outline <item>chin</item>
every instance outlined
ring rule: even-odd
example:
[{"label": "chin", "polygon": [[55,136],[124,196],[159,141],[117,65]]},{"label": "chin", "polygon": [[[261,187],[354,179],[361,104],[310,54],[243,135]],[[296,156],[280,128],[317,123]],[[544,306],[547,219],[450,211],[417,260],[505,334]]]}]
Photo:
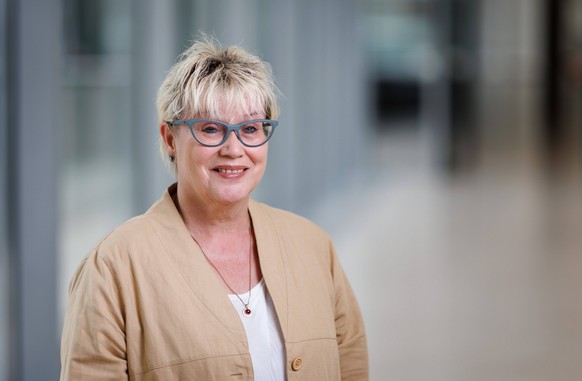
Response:
[{"label": "chin", "polygon": [[222,204],[235,204],[239,202],[247,200],[250,196],[251,192],[247,190],[226,190],[216,194],[215,199]]}]

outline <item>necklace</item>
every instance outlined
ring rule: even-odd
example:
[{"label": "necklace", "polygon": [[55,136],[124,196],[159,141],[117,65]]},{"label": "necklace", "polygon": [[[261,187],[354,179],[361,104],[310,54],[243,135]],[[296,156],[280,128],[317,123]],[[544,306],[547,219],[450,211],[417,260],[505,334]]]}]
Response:
[{"label": "necklace", "polygon": [[202,253],[206,259],[214,269],[229,289],[241,302],[245,306],[242,310],[243,316],[248,317],[252,316],[252,311],[249,307],[250,302],[251,298],[251,272],[252,268],[251,265],[252,251],[253,243],[252,234],[250,235],[249,256],[249,282],[248,289],[249,287],[248,295],[249,293],[248,300],[246,304],[241,297],[234,291],[214,264],[209,258],[204,251],[202,247],[198,241],[192,236],[193,239],[199,247]]}]

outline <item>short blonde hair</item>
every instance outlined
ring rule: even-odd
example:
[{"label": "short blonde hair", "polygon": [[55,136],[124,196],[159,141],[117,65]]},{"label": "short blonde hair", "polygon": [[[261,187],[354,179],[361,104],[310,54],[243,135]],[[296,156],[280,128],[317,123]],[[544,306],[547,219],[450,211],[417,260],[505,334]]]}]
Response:
[{"label": "short blonde hair", "polygon": [[[240,111],[247,114],[264,113],[267,119],[274,119],[278,118],[277,91],[269,64],[238,46],[224,48],[215,39],[204,36],[180,55],[178,62],[171,68],[159,89],[157,97],[157,107],[159,123],[180,119],[188,119],[202,116],[212,118],[217,118],[221,111],[228,110]],[[164,142],[160,140],[160,148],[163,158],[175,174],[175,165],[168,160],[168,153]]]}]

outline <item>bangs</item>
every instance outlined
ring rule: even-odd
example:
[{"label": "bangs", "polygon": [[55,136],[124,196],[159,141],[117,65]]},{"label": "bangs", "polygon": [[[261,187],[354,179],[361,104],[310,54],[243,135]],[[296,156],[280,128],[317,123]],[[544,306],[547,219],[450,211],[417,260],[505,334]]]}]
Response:
[{"label": "bangs", "polygon": [[227,89],[210,89],[206,92],[201,94],[200,100],[193,111],[195,115],[216,119],[234,114],[253,116],[265,115],[265,100],[255,91],[247,89],[243,90],[239,88],[229,88]]},{"label": "bangs", "polygon": [[191,106],[183,109],[184,114],[182,118],[189,118],[202,117],[216,119],[236,113],[243,115],[255,116],[261,114],[270,117],[268,108],[269,100],[268,94],[258,86],[249,83],[233,85],[228,86],[225,82],[214,83],[214,86],[208,86],[211,82],[207,83],[202,83],[197,86],[189,86],[185,94],[185,105]]}]

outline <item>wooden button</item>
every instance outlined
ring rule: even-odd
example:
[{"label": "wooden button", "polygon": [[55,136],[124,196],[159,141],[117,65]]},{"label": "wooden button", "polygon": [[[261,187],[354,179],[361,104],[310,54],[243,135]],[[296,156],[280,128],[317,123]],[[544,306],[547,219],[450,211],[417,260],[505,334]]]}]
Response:
[{"label": "wooden button", "polygon": [[302,364],[302,360],[303,361],[301,357],[298,357],[294,358],[291,365],[292,365],[292,369],[295,371],[297,371],[301,368]]}]

